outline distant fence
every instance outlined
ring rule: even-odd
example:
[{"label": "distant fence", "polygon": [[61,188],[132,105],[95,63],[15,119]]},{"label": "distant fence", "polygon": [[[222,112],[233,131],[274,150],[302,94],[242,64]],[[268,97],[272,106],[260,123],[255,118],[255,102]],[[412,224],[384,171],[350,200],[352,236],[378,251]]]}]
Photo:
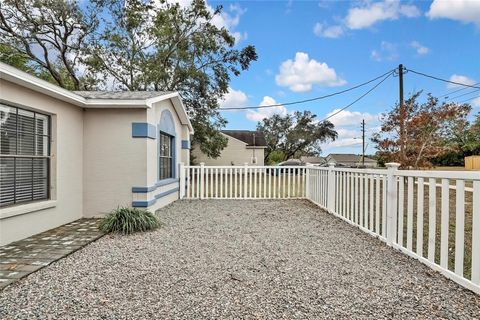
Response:
[{"label": "distant fence", "polygon": [[480,170],[480,155],[476,156],[471,156],[465,157],[465,169],[472,170]]},{"label": "distant fence", "polygon": [[398,170],[398,164],[388,164],[388,169],[359,169],[305,166],[278,167],[270,166],[180,166],[180,197],[190,199],[282,199],[305,198],[338,217],[385,242],[389,245],[418,260],[470,290],[480,294],[480,172],[454,171],[426,171]]}]

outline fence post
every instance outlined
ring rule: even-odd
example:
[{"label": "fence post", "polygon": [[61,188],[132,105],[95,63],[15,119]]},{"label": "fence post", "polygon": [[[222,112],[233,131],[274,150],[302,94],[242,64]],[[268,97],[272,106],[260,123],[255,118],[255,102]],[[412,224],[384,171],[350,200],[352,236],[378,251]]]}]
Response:
[{"label": "fence post", "polygon": [[328,170],[327,191],[327,208],[329,212],[334,213],[335,211],[336,188],[335,173],[334,168],[336,163],[329,163],[328,166]]},{"label": "fence post", "polygon": [[179,190],[179,197],[180,199],[184,198],[185,194],[185,190],[186,186],[185,181],[185,167],[183,162],[180,162],[179,167]]},{"label": "fence post", "polygon": [[397,192],[397,178],[394,174],[398,171],[399,163],[387,163],[386,165],[388,169],[387,176],[387,215],[386,228],[387,232],[386,236],[388,245],[392,245],[396,241],[397,223],[397,201],[398,197]]},{"label": "fence post", "polygon": [[205,163],[201,162],[203,163],[200,163],[200,199],[203,199],[204,197],[204,167]]}]

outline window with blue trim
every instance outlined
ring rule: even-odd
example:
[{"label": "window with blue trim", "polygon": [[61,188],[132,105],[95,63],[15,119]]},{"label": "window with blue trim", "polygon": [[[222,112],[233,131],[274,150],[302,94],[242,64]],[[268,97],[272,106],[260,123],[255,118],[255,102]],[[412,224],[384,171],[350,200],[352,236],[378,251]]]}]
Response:
[{"label": "window with blue trim", "polygon": [[160,132],[159,141],[160,145],[159,160],[159,180],[170,179],[168,178],[173,178],[173,136]]}]

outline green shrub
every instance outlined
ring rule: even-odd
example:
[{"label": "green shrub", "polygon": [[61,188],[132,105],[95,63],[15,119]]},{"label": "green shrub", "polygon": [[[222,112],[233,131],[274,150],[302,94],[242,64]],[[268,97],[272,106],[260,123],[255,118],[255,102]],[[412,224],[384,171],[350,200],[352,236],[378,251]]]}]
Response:
[{"label": "green shrub", "polygon": [[104,232],[109,233],[114,232],[124,234],[130,234],[136,232],[141,232],[155,229],[159,227],[160,223],[157,217],[150,212],[142,209],[121,207],[114,210],[105,217],[101,222],[99,228]]}]

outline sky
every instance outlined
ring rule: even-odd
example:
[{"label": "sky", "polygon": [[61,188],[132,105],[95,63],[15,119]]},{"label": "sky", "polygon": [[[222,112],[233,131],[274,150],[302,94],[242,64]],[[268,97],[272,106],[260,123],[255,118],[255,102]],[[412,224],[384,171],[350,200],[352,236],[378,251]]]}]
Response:
[{"label": "sky", "polygon": [[[229,92],[221,103],[221,107],[240,107],[282,103],[312,98],[348,88],[372,79],[403,64],[407,68],[457,82],[473,85],[480,81],[480,0],[404,1],[395,0],[373,1],[218,1],[208,0],[208,6],[223,5],[224,11],[216,23],[229,29],[237,40],[236,47],[241,48],[250,44],[256,47],[259,59],[238,77],[232,77]],[[360,122],[365,118],[367,134],[367,154],[375,153],[375,148],[369,140],[371,134],[379,130],[381,113],[388,111],[398,101],[399,93],[398,77],[390,77],[367,96],[352,106],[329,119],[334,124],[339,135],[338,140],[322,145],[323,155],[331,153],[361,153]],[[302,104],[247,111],[221,111],[228,121],[227,129],[255,129],[257,122],[274,113],[285,114],[297,111],[310,110],[321,120],[355,100],[372,87],[374,83],[335,97]],[[441,97],[441,101],[469,101],[473,107],[472,115],[480,112],[480,90],[463,88],[407,72],[404,76],[405,95],[418,90]]]}]

